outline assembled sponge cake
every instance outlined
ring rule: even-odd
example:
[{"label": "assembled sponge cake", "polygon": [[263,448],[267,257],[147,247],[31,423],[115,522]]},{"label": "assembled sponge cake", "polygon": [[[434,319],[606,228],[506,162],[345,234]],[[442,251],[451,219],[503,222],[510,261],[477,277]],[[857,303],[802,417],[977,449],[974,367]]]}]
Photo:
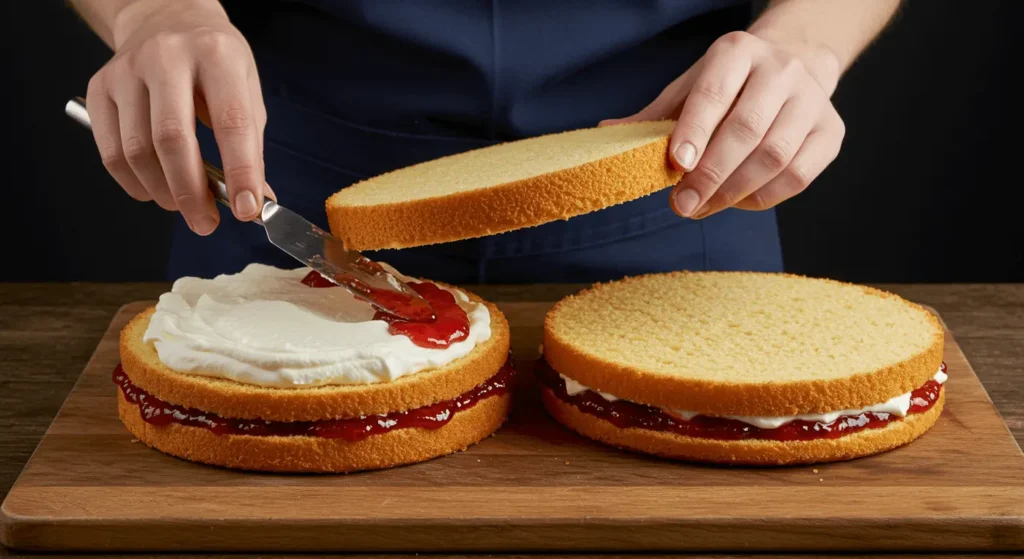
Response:
[{"label": "assembled sponge cake", "polygon": [[611,444],[675,458],[732,463],[777,464],[839,460],[879,452],[911,441],[933,425],[944,403],[943,331],[936,318],[923,308],[888,293],[861,286],[784,274],[725,272],[680,272],[642,276],[597,286],[561,301],[547,314],[544,329],[542,377],[546,407],[560,421],[583,434]]},{"label": "assembled sponge cake", "polygon": [[503,143],[417,164],[353,184],[328,198],[326,206],[331,232],[354,251],[412,247],[490,235],[572,217],[636,199],[677,183],[682,174],[670,165],[667,154],[668,141],[674,124],[671,120],[616,125],[568,131]]},{"label": "assembled sponge cake", "polygon": [[509,326],[497,307],[453,287],[405,278],[447,321],[417,325],[431,336],[426,342],[407,332],[400,319],[381,314],[364,302],[305,269],[285,270],[254,264],[239,273],[209,279],[181,278],[156,306],[137,315],[121,332],[121,362],[112,377],[119,389],[119,415],[126,426],[142,442],[168,454],[193,461],[241,469],[287,472],[346,472],[408,464],[462,450],[493,433],[507,418],[513,372],[509,358]]},{"label": "assembled sponge cake", "polygon": [[943,351],[943,332],[936,319],[927,311],[893,295],[865,287],[781,274],[722,272],[678,273],[642,276],[599,286],[560,301],[545,318],[544,356],[555,369],[572,369],[574,379],[624,398],[656,398],[652,403],[679,408],[740,415],[788,415],[865,406],[919,386],[937,371]]},{"label": "assembled sponge cake", "polygon": [[[121,333],[122,367],[132,371],[132,379],[162,395],[165,399],[190,408],[216,410],[222,415],[235,418],[281,421],[310,421],[333,417],[354,417],[415,408],[456,397],[490,378],[508,359],[509,332],[507,323],[496,307],[487,302],[487,308],[492,314],[492,336],[464,357],[440,367],[401,377],[391,381],[368,384],[341,384],[314,386],[299,390],[247,384],[206,374],[202,370],[185,375],[162,363],[153,344],[144,342],[144,334],[156,308],[150,308],[136,316]],[[475,295],[469,295],[470,299],[481,302]]]}]

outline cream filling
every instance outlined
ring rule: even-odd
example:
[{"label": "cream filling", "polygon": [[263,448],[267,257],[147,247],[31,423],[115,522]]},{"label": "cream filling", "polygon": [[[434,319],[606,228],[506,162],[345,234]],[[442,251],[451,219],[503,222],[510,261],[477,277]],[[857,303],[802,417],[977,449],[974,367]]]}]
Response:
[{"label": "cream filling", "polygon": [[[892,398],[885,402],[858,409],[841,410],[816,414],[805,414],[790,416],[713,416],[736,420],[763,429],[774,429],[793,421],[800,420],[824,423],[830,423],[844,416],[858,416],[865,413],[883,413],[895,415],[899,417],[905,417],[912,404],[912,391]],[[588,391],[592,391],[608,401],[620,400],[616,396],[592,389],[572,379],[560,374],[566,385],[566,390],[569,395],[575,395]],[[688,420],[698,415],[706,415],[699,412],[664,408],[667,413]],[[932,378],[941,385],[947,381],[948,375],[940,369]]]},{"label": "cream filling", "polygon": [[[153,342],[161,362],[178,372],[232,380],[247,384],[278,388],[291,388],[330,385],[358,385],[392,381],[406,375],[443,366],[467,354],[491,336],[489,311],[484,304],[473,302],[460,290],[447,289],[467,314],[471,326],[467,338],[442,349],[418,347],[406,336],[390,334],[388,322],[373,319],[376,310],[342,288],[313,288],[301,283],[309,268],[287,270],[252,263],[239,273],[207,279],[187,277],[176,280],[170,293],[162,294],[142,340]],[[404,281],[411,279],[396,273]]]}]

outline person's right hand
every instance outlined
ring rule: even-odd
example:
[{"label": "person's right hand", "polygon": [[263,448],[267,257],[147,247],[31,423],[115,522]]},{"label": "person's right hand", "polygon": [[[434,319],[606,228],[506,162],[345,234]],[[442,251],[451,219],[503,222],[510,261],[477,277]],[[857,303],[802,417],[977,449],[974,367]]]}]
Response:
[{"label": "person's right hand", "polygon": [[206,236],[215,230],[220,219],[208,186],[196,135],[196,117],[212,128],[220,152],[233,213],[241,221],[258,217],[266,194],[274,198],[264,179],[263,138],[266,114],[253,55],[243,36],[230,22],[218,0],[139,0],[119,12],[113,31],[115,55],[88,83],[87,104],[94,135],[104,166],[126,192],[136,200],[152,200],[166,210],[179,211],[195,233]]}]

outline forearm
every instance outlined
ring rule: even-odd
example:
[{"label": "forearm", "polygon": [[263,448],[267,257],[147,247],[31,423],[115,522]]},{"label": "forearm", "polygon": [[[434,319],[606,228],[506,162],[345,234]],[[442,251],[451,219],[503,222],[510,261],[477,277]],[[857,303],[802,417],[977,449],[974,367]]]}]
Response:
[{"label": "forearm", "polygon": [[220,10],[219,0],[66,0],[94,31],[110,48],[115,49],[125,40],[128,31],[135,28],[148,14],[172,1],[171,6],[179,7],[190,2],[215,6]]},{"label": "forearm", "polygon": [[831,93],[841,76],[885,27],[898,9],[902,0],[771,0],[768,6],[748,30],[752,34],[795,51],[802,59],[824,88]]},{"label": "forearm", "polygon": [[114,35],[115,23],[119,15],[125,7],[141,0],[68,0],[68,2],[90,27],[109,47],[114,48]]}]

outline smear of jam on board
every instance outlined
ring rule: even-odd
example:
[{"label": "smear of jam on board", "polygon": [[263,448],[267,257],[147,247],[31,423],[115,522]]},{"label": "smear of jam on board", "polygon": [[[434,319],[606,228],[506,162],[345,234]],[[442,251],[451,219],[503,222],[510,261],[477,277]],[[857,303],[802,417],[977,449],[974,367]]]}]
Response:
[{"label": "smear of jam on board", "polygon": [[[410,321],[379,311],[373,316],[374,320],[383,320],[389,323],[389,332],[394,335],[404,335],[418,346],[433,349],[442,349],[467,338],[469,333],[469,320],[465,311],[459,306],[451,293],[429,282],[408,282],[409,287],[426,300],[434,310],[435,317],[431,320]],[[315,288],[337,287],[337,285],[326,279],[316,271],[311,271],[303,278],[302,283]]]},{"label": "smear of jam on board", "polygon": [[[842,416],[831,422],[827,423],[817,421],[795,420],[774,429],[764,429],[733,419],[698,415],[688,420],[670,414],[660,408],[623,400],[607,401],[600,395],[590,390],[573,395],[568,394],[564,380],[542,358],[536,368],[537,379],[563,401],[573,405],[581,411],[601,418],[620,428],[639,428],[673,433],[696,438],[722,440],[746,440],[750,439],[784,441],[803,441],[819,439],[834,439],[863,430],[881,428],[901,418],[892,414],[881,412],[866,412],[855,415]],[[912,392],[908,415],[924,412],[931,408],[939,398],[943,385],[930,378],[924,385]],[[942,362],[941,371],[946,372],[946,365]]]},{"label": "smear of jam on board", "polygon": [[454,415],[470,408],[485,399],[508,392],[515,371],[510,358],[491,378],[456,398],[409,410],[351,418],[314,421],[299,421],[291,422],[224,418],[216,414],[168,403],[137,386],[129,378],[119,362],[113,372],[112,379],[120,388],[126,400],[137,405],[143,420],[150,424],[161,426],[172,424],[203,428],[217,434],[264,436],[311,436],[355,442],[371,436],[405,428],[437,429],[449,423]]}]

